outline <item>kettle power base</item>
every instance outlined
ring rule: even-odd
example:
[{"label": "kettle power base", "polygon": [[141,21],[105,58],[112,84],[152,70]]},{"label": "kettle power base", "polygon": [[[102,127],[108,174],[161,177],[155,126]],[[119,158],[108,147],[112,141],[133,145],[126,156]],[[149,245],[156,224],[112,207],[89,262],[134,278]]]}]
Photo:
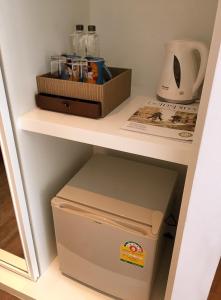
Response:
[{"label": "kettle power base", "polygon": [[176,104],[182,104],[186,105],[194,103],[197,99],[185,100],[177,100],[167,99],[162,97],[158,95],[156,95],[158,100],[162,102],[166,102]]}]

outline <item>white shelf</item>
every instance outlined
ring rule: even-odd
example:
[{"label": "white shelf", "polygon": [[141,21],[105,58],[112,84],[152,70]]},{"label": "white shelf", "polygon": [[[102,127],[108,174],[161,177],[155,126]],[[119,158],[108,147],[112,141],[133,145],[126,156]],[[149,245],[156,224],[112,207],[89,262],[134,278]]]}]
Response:
[{"label": "white shelf", "polygon": [[135,154],[158,159],[186,165],[188,165],[190,161],[192,152],[192,143],[160,137],[152,135],[148,135],[140,133],[132,132],[120,129],[125,122],[134,111],[144,104],[146,100],[144,97],[139,97],[137,101],[134,101],[134,98],[130,98],[124,102],[107,116],[104,118],[97,120],[52,112],[43,110],[36,108],[19,118],[19,125],[21,129],[32,132],[66,139],[107,148]]}]

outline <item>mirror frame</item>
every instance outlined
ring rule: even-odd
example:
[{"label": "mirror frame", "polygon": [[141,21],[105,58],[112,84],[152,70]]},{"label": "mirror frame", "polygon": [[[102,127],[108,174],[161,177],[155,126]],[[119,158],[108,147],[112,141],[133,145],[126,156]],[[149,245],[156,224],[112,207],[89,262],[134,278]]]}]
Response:
[{"label": "mirror frame", "polygon": [[1,253],[3,260],[0,255],[0,266],[4,267],[17,273],[33,280],[37,280],[39,276],[39,272],[34,244],[26,201],[24,188],[22,180],[22,176],[18,158],[12,126],[6,95],[2,74],[0,69],[0,144],[1,148],[10,190],[20,236],[25,258],[26,268],[24,268],[24,260],[5,251]]}]

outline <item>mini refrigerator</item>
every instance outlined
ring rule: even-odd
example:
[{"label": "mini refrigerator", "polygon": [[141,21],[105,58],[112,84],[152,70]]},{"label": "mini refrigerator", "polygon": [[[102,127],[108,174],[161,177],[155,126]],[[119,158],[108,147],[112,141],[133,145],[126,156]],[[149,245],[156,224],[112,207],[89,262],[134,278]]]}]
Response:
[{"label": "mini refrigerator", "polygon": [[168,211],[176,184],[177,173],[171,170],[107,155],[94,155],[72,179],[65,185],[52,201],[53,214],[59,262],[61,272],[83,283],[103,292],[124,300],[148,300],[157,267],[159,254],[162,247],[162,239],[164,219]]}]

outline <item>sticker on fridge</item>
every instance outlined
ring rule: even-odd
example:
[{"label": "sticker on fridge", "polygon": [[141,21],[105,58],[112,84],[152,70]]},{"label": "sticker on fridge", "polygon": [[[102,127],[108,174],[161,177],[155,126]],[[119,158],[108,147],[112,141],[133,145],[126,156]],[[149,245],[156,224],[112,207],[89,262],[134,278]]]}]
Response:
[{"label": "sticker on fridge", "polygon": [[142,246],[135,242],[131,241],[127,241],[127,242],[120,246],[120,260],[127,263],[132,264],[139,267],[143,268],[145,263],[145,252],[142,247]]}]

